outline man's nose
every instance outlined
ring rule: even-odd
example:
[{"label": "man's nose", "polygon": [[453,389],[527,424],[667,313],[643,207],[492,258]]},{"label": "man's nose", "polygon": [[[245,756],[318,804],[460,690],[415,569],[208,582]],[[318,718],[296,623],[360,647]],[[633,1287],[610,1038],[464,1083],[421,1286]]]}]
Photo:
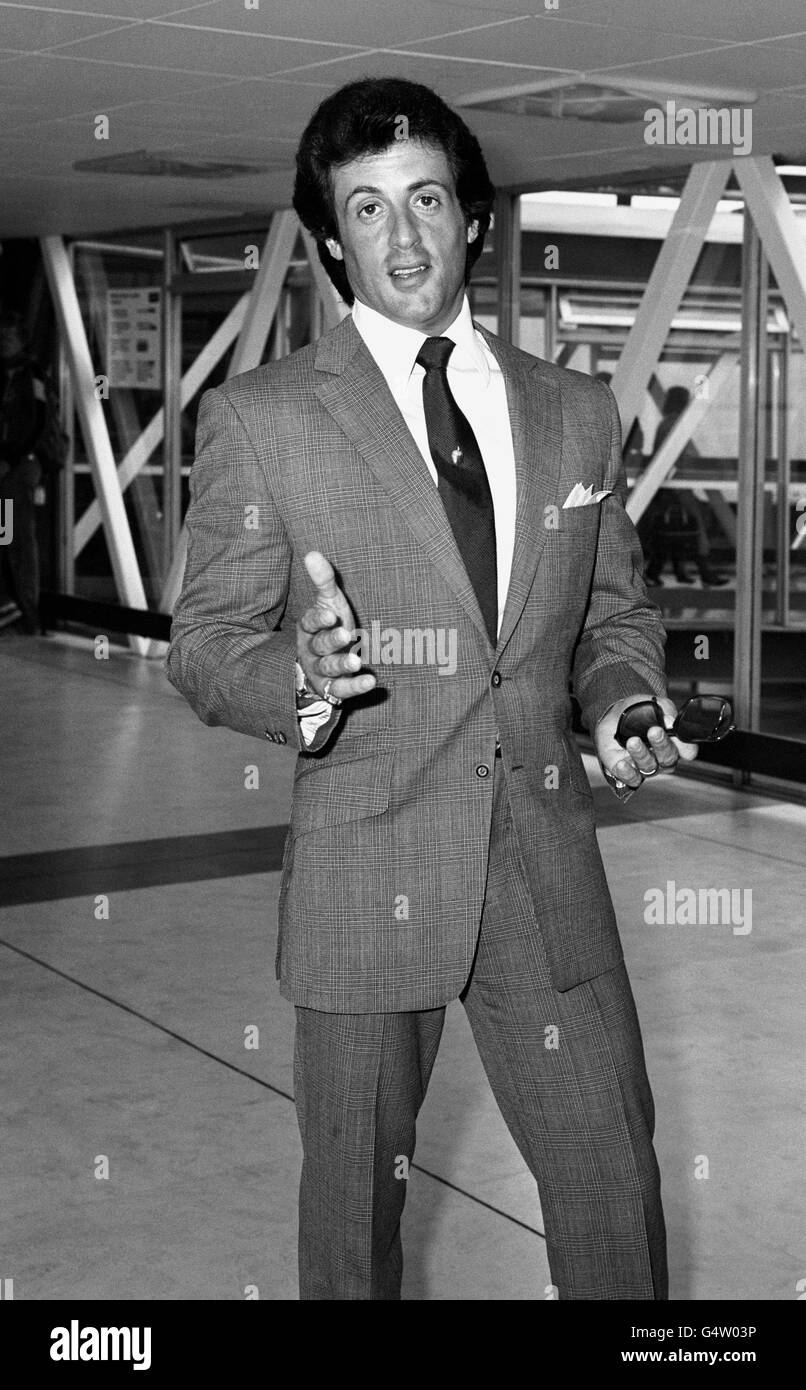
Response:
[{"label": "man's nose", "polygon": [[393,245],[400,247],[409,247],[419,242],[420,236],[416,221],[410,211],[406,208],[397,210],[394,217],[390,233],[390,239]]}]

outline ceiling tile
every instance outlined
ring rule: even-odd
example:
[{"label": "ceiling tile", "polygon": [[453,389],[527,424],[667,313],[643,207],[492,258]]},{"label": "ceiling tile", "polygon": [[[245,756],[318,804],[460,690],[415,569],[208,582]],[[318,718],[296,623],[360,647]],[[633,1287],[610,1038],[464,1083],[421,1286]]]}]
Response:
[{"label": "ceiling tile", "polygon": [[224,35],[203,30],[155,25],[147,23],[115,34],[86,40],[72,46],[68,52],[77,57],[119,62],[146,68],[237,76],[268,76],[274,71],[334,57],[340,51],[319,42],[304,43],[249,35]]},{"label": "ceiling tile", "polygon": [[804,0],[721,0],[712,4],[697,0],[643,0],[637,5],[635,0],[574,0],[574,13],[585,19],[590,11],[596,11],[596,18],[605,23],[635,24],[645,27],[655,27],[661,31],[698,35],[729,42],[739,37],[746,40],[765,39],[804,29]]},{"label": "ceiling tile", "polygon": [[21,8],[40,15],[55,11],[66,14],[78,12],[131,20],[138,23],[148,19],[172,14],[178,6],[170,0],[41,0],[40,4],[33,0],[19,0],[12,6],[9,0],[0,0],[0,11],[6,8]]},{"label": "ceiling tile", "polygon": [[203,122],[229,131],[235,135],[242,133],[246,135],[262,128],[294,135],[298,138],[314,109],[333,89],[333,83],[302,83],[273,79],[265,81],[249,80],[183,94],[182,99],[166,98],[158,107],[167,113],[180,109]]},{"label": "ceiling tile", "polygon": [[777,42],[724,47],[680,60],[672,58],[665,61],[655,61],[637,66],[618,64],[605,70],[613,73],[633,71],[636,75],[647,76],[665,81],[670,74],[678,78],[682,88],[687,84],[760,90],[771,89],[792,84],[803,79],[806,68],[806,54],[802,48]]},{"label": "ceiling tile", "polygon": [[674,36],[699,37],[716,41],[731,42],[739,36],[748,40],[769,38],[800,31],[804,26],[804,0],[713,0],[709,5],[708,0],[560,0],[557,10],[549,10],[538,0],[529,0],[524,4],[516,0],[448,0],[452,9],[470,16],[480,12],[491,17],[508,14],[533,14],[550,24],[562,19]]},{"label": "ceiling tile", "polygon": [[259,9],[249,9],[230,0],[211,0],[204,5],[175,10],[170,17],[171,23],[292,37],[309,38],[361,47],[396,45],[488,23],[507,23],[507,16],[492,12],[488,20],[483,13],[472,13],[467,17],[450,5],[419,0],[404,4],[385,2],[368,4],[366,0],[294,0],[260,0]]},{"label": "ceiling tile", "polygon": [[[81,110],[98,110],[130,100],[140,101],[165,94],[165,73],[100,62],[96,63],[47,55],[43,56],[20,56],[13,64],[3,65],[2,82],[5,91],[16,99],[38,101],[41,109],[43,92],[47,93],[47,114],[62,114],[60,106],[67,108],[63,114]],[[204,84],[205,78],[196,74],[172,74],[170,84],[173,91],[191,90]]]},{"label": "ceiling tile", "polygon": [[556,69],[547,70],[536,64],[515,66],[504,69],[471,61],[447,61],[443,56],[417,55],[399,52],[388,53],[376,52],[310,65],[284,75],[329,82],[333,89],[366,76],[397,76],[435,88],[449,101],[462,93],[501,84],[503,71],[507,85],[557,76]]},{"label": "ceiling tile", "polygon": [[[32,10],[0,4],[0,40],[4,50],[35,52],[57,45],[112,30],[120,29],[122,21],[106,17],[95,17],[79,14],[65,14],[44,10]],[[77,7],[81,0],[76,0]]]},{"label": "ceiling tile", "polygon": [[[497,61],[543,65],[547,68],[594,70],[610,64],[666,58],[670,48],[668,37],[637,28],[571,23],[564,20],[541,20],[521,18],[497,27],[454,36],[449,39],[424,41],[404,47],[428,53],[445,53],[481,61]],[[684,54],[712,47],[709,42],[675,40],[672,51]],[[505,68],[501,70],[501,84],[507,80]]]}]

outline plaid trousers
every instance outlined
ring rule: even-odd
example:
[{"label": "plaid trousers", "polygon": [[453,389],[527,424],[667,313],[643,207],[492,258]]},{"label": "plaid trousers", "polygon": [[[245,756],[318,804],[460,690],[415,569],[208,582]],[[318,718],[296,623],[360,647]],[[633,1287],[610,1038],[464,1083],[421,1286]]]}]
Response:
[{"label": "plaid trousers", "polygon": [[[668,1298],[665,1228],[660,1196],[660,1177],[653,1146],[654,1110],[632,992],[623,964],[562,993],[552,988],[540,937],[539,918],[529,892],[507,797],[502,760],[496,757],[488,879],[474,964],[461,996],[495,1100],[539,1189],[551,1275],[561,1300],[664,1300]],[[400,1176],[400,1156],[413,1160],[416,1122],[437,1053],[444,1020],[444,1007],[417,1012],[334,1014],[297,1006],[294,1064],[296,1103],[304,1154],[300,1190],[299,1235],[300,1299],[305,1300],[399,1300],[402,1275],[401,1219],[407,1184]]]}]

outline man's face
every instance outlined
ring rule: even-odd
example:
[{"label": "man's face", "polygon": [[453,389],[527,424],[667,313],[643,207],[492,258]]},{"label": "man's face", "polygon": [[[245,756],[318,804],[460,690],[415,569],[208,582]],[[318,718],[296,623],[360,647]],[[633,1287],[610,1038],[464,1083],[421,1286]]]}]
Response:
[{"label": "man's face", "polygon": [[438,337],[454,320],[462,304],[467,245],[478,235],[477,222],[468,227],[456,195],[454,179],[442,148],[404,139],[384,150],[336,167],[332,171],[334,199],[340,238],[326,243],[332,255],[343,261],[353,291],[358,299],[395,322]]}]

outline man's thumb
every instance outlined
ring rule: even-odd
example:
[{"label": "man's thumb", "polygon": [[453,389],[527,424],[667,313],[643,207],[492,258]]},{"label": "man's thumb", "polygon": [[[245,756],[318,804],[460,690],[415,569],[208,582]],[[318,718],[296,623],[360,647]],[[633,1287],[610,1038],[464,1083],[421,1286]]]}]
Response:
[{"label": "man's thumb", "polygon": [[320,597],[332,600],[336,597],[337,589],[333,567],[322,553],[315,551],[310,551],[304,558],[304,563],[311,579],[320,592]]}]

